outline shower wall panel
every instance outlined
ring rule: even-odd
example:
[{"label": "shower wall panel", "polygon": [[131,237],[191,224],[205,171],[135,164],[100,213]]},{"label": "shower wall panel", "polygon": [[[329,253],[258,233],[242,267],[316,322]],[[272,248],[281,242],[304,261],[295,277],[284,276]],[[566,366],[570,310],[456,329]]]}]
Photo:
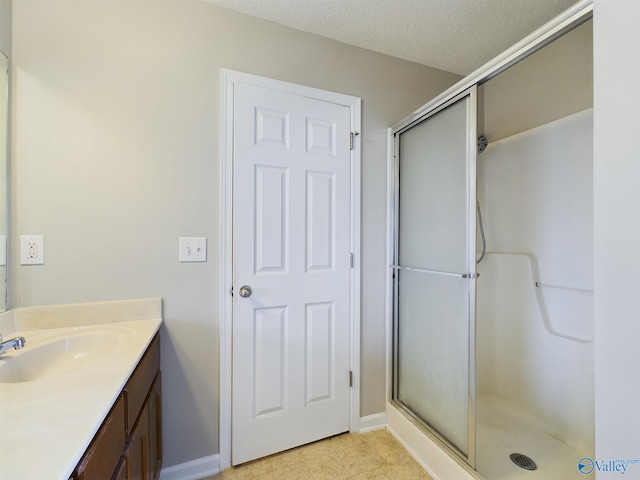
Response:
[{"label": "shower wall panel", "polygon": [[[593,342],[583,342],[556,336],[550,330],[585,341],[593,336],[593,310],[591,290],[593,286],[593,147],[593,111],[590,109],[491,144],[478,160],[478,197],[481,205],[489,254],[479,266],[477,317],[477,383],[479,396],[494,396],[523,408],[544,423],[549,433],[575,447],[593,444]],[[541,304],[549,324],[545,326]]]}]

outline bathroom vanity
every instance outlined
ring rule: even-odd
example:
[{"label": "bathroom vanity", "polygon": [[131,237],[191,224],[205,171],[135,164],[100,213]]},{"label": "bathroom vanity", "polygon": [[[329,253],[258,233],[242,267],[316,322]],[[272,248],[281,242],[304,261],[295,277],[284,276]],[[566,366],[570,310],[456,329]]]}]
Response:
[{"label": "bathroom vanity", "polygon": [[162,462],[160,346],[159,328],[162,322],[162,299],[139,300],[17,309],[0,315],[0,331],[6,339],[20,334],[26,341],[24,348],[0,356],[0,423],[4,432],[0,438],[0,463],[6,478],[26,480],[158,479]]}]

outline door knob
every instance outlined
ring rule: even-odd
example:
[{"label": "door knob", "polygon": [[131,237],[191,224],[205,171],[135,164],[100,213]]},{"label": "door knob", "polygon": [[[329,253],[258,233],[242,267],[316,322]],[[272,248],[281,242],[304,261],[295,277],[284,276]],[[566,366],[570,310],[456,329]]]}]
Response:
[{"label": "door knob", "polygon": [[250,286],[246,285],[243,285],[239,290],[239,295],[243,298],[249,298],[252,294],[252,290]]}]

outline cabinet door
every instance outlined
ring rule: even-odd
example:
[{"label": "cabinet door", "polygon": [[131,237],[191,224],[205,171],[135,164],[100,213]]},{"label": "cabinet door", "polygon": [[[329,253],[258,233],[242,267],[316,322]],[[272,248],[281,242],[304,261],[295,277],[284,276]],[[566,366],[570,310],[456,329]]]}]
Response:
[{"label": "cabinet door", "polygon": [[162,464],[162,420],[161,397],[161,373],[158,372],[148,397],[149,436],[149,466],[152,480],[158,480]]},{"label": "cabinet door", "polygon": [[131,376],[124,389],[127,415],[126,422],[126,429],[127,435],[130,435],[134,426],[143,407],[153,382],[160,367],[160,344],[159,335],[156,335],[144,355],[142,359]]},{"label": "cabinet door", "polygon": [[125,411],[123,398],[121,395],[103,423],[87,451],[79,463],[74,474],[74,478],[78,480],[91,480],[101,478],[111,478],[117,466],[120,456],[125,444],[124,427]]},{"label": "cabinet door", "polygon": [[125,457],[127,465],[127,476],[128,480],[150,480],[149,461],[149,433],[148,410],[146,406],[141,413],[132,431],[125,453]]}]

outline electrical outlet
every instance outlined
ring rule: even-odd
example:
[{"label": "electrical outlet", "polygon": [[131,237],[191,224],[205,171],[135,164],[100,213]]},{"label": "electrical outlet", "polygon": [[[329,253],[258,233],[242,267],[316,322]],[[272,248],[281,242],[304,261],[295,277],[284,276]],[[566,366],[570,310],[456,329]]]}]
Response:
[{"label": "electrical outlet", "polygon": [[27,259],[32,260],[37,258],[37,256],[38,250],[36,240],[35,242],[32,238],[31,240],[27,241],[27,250],[26,255]]},{"label": "electrical outlet", "polygon": [[20,237],[20,251],[21,265],[25,265],[44,264],[44,237],[41,235],[25,235]]},{"label": "electrical outlet", "polygon": [[179,262],[206,262],[207,258],[207,237],[179,237]]}]

